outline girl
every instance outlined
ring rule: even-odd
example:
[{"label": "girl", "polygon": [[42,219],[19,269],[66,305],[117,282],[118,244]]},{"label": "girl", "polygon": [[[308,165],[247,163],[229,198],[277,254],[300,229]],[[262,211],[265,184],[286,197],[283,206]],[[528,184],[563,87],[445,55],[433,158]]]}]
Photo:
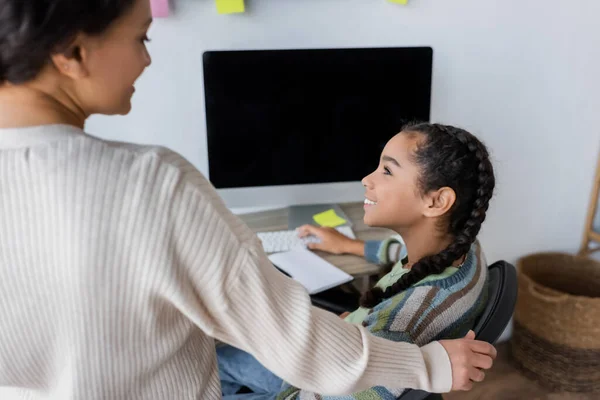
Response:
[{"label": "girl", "polygon": [[[342,315],[347,322],[364,326],[374,335],[392,340],[422,345],[433,340],[459,337],[469,331],[485,305],[487,292],[487,267],[476,238],[486,214],[495,184],[494,173],[485,146],[471,134],[455,127],[423,123],[408,126],[388,142],[382,153],[379,168],[362,181],[366,190],[364,222],[368,225],[388,228],[398,232],[397,236],[381,242],[362,242],[350,239],[331,229],[303,226],[299,234],[316,236],[322,241],[309,247],[334,253],[353,253],[383,264],[396,263],[391,271],[360,299],[361,307],[347,315]],[[230,346],[218,348],[219,367],[225,398],[272,399],[283,388],[278,398],[285,399],[329,398],[283,384],[282,380],[267,371],[250,356]],[[368,399],[396,399],[405,388],[378,386],[345,398]],[[235,394],[244,385],[256,392],[251,394]],[[321,372],[315,364],[315,375]]]},{"label": "girl", "polygon": [[[481,366],[475,355],[485,353],[487,364],[495,354],[492,346],[466,339],[438,342],[422,347],[385,341],[312,306],[302,286],[278,273],[269,262],[253,232],[228,211],[209,182],[183,158],[169,149],[103,141],[84,132],[85,121],[93,114],[128,114],[136,80],[151,62],[146,45],[151,16],[149,0],[0,0],[0,399],[217,399],[221,397],[215,353],[215,338],[245,350],[295,386],[338,393],[396,381],[415,387],[441,392],[468,388],[473,367]],[[306,316],[283,335],[277,328],[291,321],[291,315]],[[318,377],[311,372],[316,364],[329,373]],[[289,355],[287,360],[272,353],[272,346]],[[431,371],[425,363],[433,358],[440,367]],[[342,342],[351,353],[336,352]],[[382,351],[390,347],[395,360]]]}]

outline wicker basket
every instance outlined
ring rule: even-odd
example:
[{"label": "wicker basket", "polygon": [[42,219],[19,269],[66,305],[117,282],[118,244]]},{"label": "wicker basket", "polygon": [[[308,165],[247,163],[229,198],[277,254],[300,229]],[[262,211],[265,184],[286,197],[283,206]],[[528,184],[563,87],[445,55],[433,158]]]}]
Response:
[{"label": "wicker basket", "polygon": [[519,293],[515,314],[515,323],[512,341],[512,351],[516,362],[527,374],[554,389],[583,392],[600,392],[600,263],[588,258],[559,253],[542,253],[528,256],[521,259],[518,264]]}]

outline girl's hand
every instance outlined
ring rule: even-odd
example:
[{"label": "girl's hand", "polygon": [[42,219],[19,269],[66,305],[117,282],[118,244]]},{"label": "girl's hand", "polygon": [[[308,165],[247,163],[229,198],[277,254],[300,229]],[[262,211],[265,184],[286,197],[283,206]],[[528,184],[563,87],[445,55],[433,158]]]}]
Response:
[{"label": "girl's hand", "polygon": [[332,228],[317,227],[310,225],[305,225],[298,228],[299,237],[314,236],[320,240],[320,243],[309,243],[308,246],[309,249],[325,251],[334,254],[352,254],[364,257],[364,242],[359,240],[352,239],[338,232],[336,229]]}]

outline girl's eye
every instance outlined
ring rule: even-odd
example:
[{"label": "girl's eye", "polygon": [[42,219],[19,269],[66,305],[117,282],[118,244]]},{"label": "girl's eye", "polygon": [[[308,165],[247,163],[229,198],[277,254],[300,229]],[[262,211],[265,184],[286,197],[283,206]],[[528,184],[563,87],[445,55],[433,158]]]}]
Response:
[{"label": "girl's eye", "polygon": [[382,168],[384,169],[384,175],[391,175],[391,172],[389,168],[387,167]]}]

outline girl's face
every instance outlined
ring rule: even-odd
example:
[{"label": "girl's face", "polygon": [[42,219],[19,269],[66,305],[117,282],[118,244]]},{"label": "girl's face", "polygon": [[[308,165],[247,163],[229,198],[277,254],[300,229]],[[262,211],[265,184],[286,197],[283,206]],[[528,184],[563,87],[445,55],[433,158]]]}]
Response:
[{"label": "girl's face", "polygon": [[419,141],[422,140],[422,135],[400,133],[391,139],[383,150],[378,168],[372,173],[364,178],[362,182],[366,189],[365,196],[365,212],[364,221],[367,225],[388,228],[398,231],[414,225],[424,218],[423,211],[427,204],[427,199],[422,195],[418,186],[419,169],[413,160]]}]

